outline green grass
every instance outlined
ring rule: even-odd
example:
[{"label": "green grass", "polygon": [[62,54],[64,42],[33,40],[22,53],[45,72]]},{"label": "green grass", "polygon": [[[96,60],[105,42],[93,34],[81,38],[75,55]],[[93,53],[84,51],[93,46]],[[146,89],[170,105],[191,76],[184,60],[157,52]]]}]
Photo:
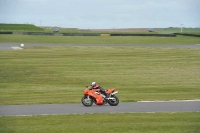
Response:
[{"label": "green grass", "polygon": [[73,115],[63,115],[41,116],[31,116],[5,117],[1,117],[0,122],[0,132],[3,133],[78,133],[82,132],[93,133],[93,132],[100,133],[104,132],[115,133],[200,133],[200,113],[195,113],[142,113],[112,114],[95,114]]},{"label": "green grass", "polygon": [[23,50],[17,51],[0,51],[0,98],[1,104],[26,104],[57,103],[79,103],[86,85],[93,81],[97,82],[105,88],[115,87],[119,92],[120,101],[160,100],[171,100],[194,99],[200,99],[200,73],[199,69],[200,63],[200,53],[199,49],[173,49],[151,48],[119,47],[28,47]]},{"label": "green grass", "polygon": [[[200,54],[199,49],[178,49],[146,48],[124,47],[30,47],[20,51],[0,51],[0,104],[31,104],[54,103],[79,103],[83,93],[84,87],[92,81],[96,81],[105,88],[114,87],[119,91],[118,97],[124,102],[129,102],[141,100],[171,100],[194,99],[200,99],[200,74],[199,70],[200,62],[199,58]],[[109,114],[61,115],[35,116],[0,117],[0,133],[53,133],[57,132],[62,133],[71,132],[75,133],[84,132],[135,133],[200,133],[200,112],[195,112],[191,113],[141,113]],[[90,43],[97,44],[200,44],[200,39],[196,37],[185,37],[179,36],[175,38],[161,37],[72,37],[48,36],[6,35],[0,35],[0,42],[7,43],[54,43],[77,44],[86,44]],[[14,29],[16,26],[10,28],[16,31],[31,31],[34,29]],[[77,32],[72,30],[71,33]]]},{"label": "green grass", "polygon": [[[110,29],[102,30],[104,29],[100,30],[96,30],[84,29],[79,29],[73,28],[75,29],[65,28],[59,28],[59,30],[58,34],[61,33],[70,33],[75,34],[79,33],[78,34],[82,33],[83,35],[83,33],[88,34],[94,33],[95,34],[158,34],[158,32],[149,32],[148,29],[144,30],[145,29],[137,30],[138,29],[128,30],[128,31],[125,29],[120,29],[116,30],[118,29],[114,30]],[[55,28],[44,28],[45,32],[48,33],[52,33],[54,29]]]},{"label": "green grass", "polygon": [[[173,33],[181,33],[181,28],[164,28],[166,29],[157,30],[156,33],[166,34]],[[196,34],[200,34],[200,28],[184,28],[183,26],[182,31],[182,33]]]},{"label": "green grass", "polygon": [[[149,30],[147,29],[144,30],[144,28],[138,29],[136,28],[135,30],[134,28],[130,29],[118,29],[112,30],[114,29],[108,30],[96,30],[85,29],[69,28],[65,28],[59,27],[59,33],[122,33],[139,34],[164,34],[175,33],[179,33],[181,32],[181,28],[165,28],[155,29],[155,32],[151,33],[147,31]],[[31,24],[6,24],[0,23],[0,31],[5,31],[22,32],[24,31],[29,32],[41,32],[52,33],[55,27],[42,28]],[[183,27],[182,29],[182,33],[200,34],[200,28],[187,28]]]},{"label": "green grass", "polygon": [[35,31],[39,32],[37,31],[43,31],[45,30],[39,27],[34,26],[36,25],[28,24],[0,24],[0,31],[31,31],[31,32]]},{"label": "green grass", "polygon": [[171,37],[128,37],[110,37],[106,36],[102,37],[83,37],[63,36],[40,36],[34,35],[36,36],[30,35],[0,35],[0,42],[3,43],[55,43],[55,45],[59,43],[60,44],[200,44],[200,38],[198,37],[187,37],[183,36]]},{"label": "green grass", "polygon": [[[115,87],[119,92],[118,96],[121,102],[128,102],[144,100],[165,100],[200,99],[200,73],[199,69],[200,63],[200,53],[199,49],[173,49],[151,48],[121,47],[25,47],[25,49],[20,51],[0,51],[0,105],[13,104],[32,104],[55,103],[80,103],[84,88],[92,81],[96,81],[105,88]],[[200,133],[200,112],[186,113],[136,113],[114,114],[55,115],[41,116],[20,116],[14,117],[8,116],[4,117],[0,117],[0,133],[54,133],[56,132],[63,133],[69,132],[72,133],[84,132],[135,133]],[[161,37],[163,38],[153,37],[71,37],[45,36],[0,35],[0,42],[7,43],[54,43],[77,44],[86,44],[90,43],[97,44],[200,44],[200,39],[196,37],[185,37],[179,36],[175,38]]]},{"label": "green grass", "polygon": [[[112,33],[119,33],[124,34],[122,33],[128,34],[126,33],[131,34],[164,34],[177,33],[181,33],[181,28],[159,28],[153,29],[156,31],[152,32],[149,32],[148,29],[140,28],[142,29],[136,29],[138,28],[134,29],[135,28],[131,29],[127,30],[128,29],[118,29],[112,30],[114,29],[107,30],[109,29],[105,30],[97,30],[83,29],[79,29],[73,28],[75,29],[65,28],[59,28],[59,33],[109,33],[107,34]],[[182,33],[199,34],[200,34],[200,28],[184,28],[183,26],[182,31]],[[47,28],[44,28],[45,32],[53,32],[54,28],[52,27],[51,29]]]},{"label": "green grass", "polygon": [[[73,28],[58,28],[59,30],[58,34],[59,33],[93,33],[92,31],[88,30]],[[52,33],[55,28],[53,27],[49,28],[42,28],[44,29],[46,33]],[[99,32],[94,32],[94,33],[98,33]]]}]

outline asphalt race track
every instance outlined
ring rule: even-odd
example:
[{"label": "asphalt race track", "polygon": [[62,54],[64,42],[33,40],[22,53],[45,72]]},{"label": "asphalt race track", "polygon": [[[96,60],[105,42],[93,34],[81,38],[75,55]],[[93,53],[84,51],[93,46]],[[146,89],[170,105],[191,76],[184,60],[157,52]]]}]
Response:
[{"label": "asphalt race track", "polygon": [[[24,47],[42,46],[49,46],[47,47],[52,46],[118,46],[135,47],[145,47],[162,48],[200,48],[200,44],[192,44],[194,45],[188,44],[189,45],[185,44],[180,44],[176,45],[172,44],[24,44]],[[20,48],[21,44],[13,43],[0,43],[0,50],[17,50],[22,49]]]},{"label": "asphalt race track", "polygon": [[162,102],[133,102],[121,103],[120,102],[118,106],[111,106],[107,104],[102,106],[94,105],[94,104],[90,107],[86,107],[81,104],[49,104],[29,105],[1,105],[0,108],[0,116],[19,116],[40,115],[48,115],[69,114],[74,114],[95,113],[129,113],[146,112],[150,113],[161,112],[199,112],[200,110],[200,101],[164,101]]},{"label": "asphalt race track", "polygon": [[[149,102],[127,102],[129,103],[122,102],[117,106],[111,106],[107,104],[107,105],[100,106],[94,105],[90,107],[86,107],[81,104],[48,104],[28,105],[0,105],[0,116],[16,116],[37,115],[46,115],[67,114],[74,114],[95,113],[128,113],[147,112],[151,113],[158,112],[200,112],[200,100],[195,100],[197,101],[171,101]],[[143,47],[164,48],[200,48],[200,44],[188,45],[172,45],[146,44],[24,44],[25,47],[40,46],[128,46]],[[0,43],[0,50],[19,50],[23,48],[20,48],[21,44],[9,43],[10,44],[4,43]]]}]

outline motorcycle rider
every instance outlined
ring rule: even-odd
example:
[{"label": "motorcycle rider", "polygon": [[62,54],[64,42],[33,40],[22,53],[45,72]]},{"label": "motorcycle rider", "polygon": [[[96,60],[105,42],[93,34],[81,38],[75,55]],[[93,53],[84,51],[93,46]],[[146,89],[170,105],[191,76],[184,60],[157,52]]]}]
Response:
[{"label": "motorcycle rider", "polygon": [[109,95],[107,94],[104,88],[103,88],[95,82],[92,82],[90,86],[87,88],[92,89],[100,89],[100,92],[104,94],[106,97],[107,99]]}]

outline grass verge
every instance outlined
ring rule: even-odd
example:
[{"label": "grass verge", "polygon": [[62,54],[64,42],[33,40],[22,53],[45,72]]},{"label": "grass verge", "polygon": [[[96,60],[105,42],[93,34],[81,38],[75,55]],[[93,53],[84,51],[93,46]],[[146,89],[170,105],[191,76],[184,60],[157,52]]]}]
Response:
[{"label": "grass verge", "polygon": [[47,43],[53,43],[58,44],[56,43],[65,44],[200,44],[200,38],[198,37],[188,37],[184,36],[170,37],[135,37],[131,36],[123,37],[112,37],[108,36],[98,37],[92,36],[94,37],[85,37],[81,36],[77,37],[69,36],[51,36],[23,35],[0,35],[0,42],[3,43]]},{"label": "grass verge", "polygon": [[1,117],[0,122],[0,133],[11,133],[13,132],[18,133],[53,133],[57,132],[62,133],[78,133],[82,132],[93,133],[93,132],[100,133],[104,132],[115,133],[200,133],[200,113],[195,113],[137,113],[115,114],[95,114],[73,115],[62,115],[40,116],[29,116],[7,117]]},{"label": "grass verge", "polygon": [[86,85],[93,81],[98,82],[102,87],[107,88],[115,87],[119,92],[120,101],[160,100],[175,100],[200,99],[200,73],[199,69],[200,63],[199,59],[200,55],[199,49],[173,49],[151,48],[121,47],[29,47],[19,51],[0,51],[0,98],[1,104],[27,104],[58,103],[79,103]]}]

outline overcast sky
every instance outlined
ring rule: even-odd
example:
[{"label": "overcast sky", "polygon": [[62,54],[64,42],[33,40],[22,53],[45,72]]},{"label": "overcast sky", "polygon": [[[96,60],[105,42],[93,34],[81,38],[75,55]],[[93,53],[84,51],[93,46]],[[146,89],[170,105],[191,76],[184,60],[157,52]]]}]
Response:
[{"label": "overcast sky", "polygon": [[33,24],[39,26],[56,26],[70,28],[92,29],[111,28],[159,28],[176,27],[180,27],[182,23],[184,27],[200,27],[200,0],[0,0],[0,23],[26,23]]}]

